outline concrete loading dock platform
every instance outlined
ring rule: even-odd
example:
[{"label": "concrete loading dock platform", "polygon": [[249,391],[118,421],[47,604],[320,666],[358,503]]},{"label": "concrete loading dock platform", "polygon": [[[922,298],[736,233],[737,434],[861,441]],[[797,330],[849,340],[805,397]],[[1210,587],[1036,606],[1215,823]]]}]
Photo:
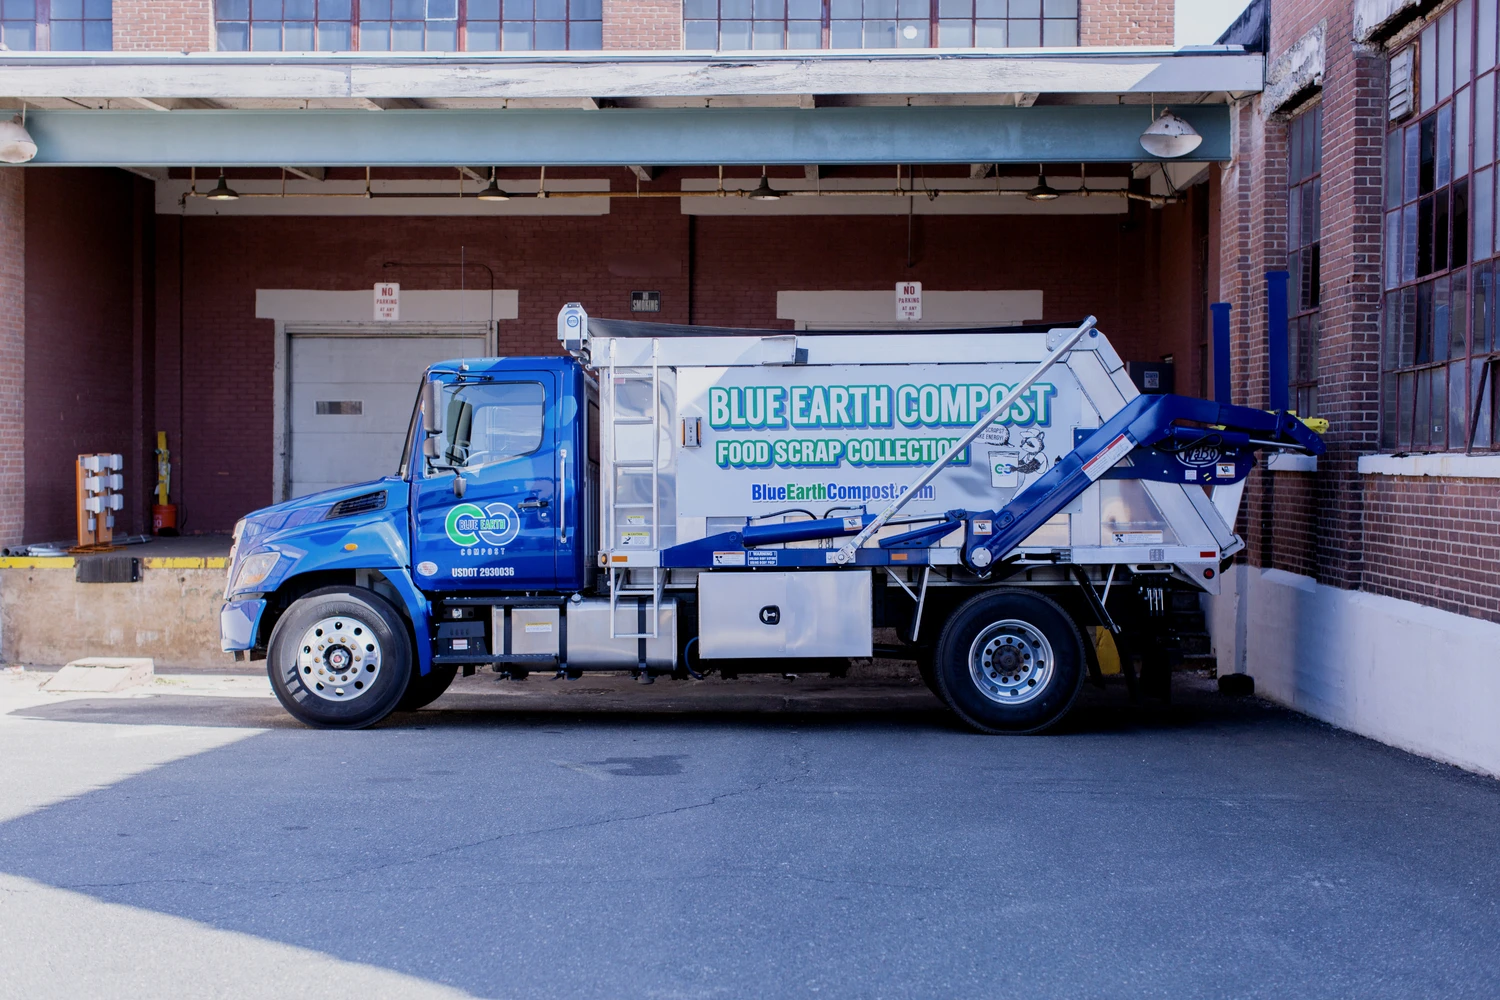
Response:
[{"label": "concrete loading dock platform", "polygon": [[[159,668],[196,668],[222,666],[218,652],[218,617],[230,540],[223,535],[157,539],[104,555],[0,556],[0,664],[57,666],[85,655],[151,657]],[[79,583],[80,561],[103,559],[138,559],[137,583]]]}]

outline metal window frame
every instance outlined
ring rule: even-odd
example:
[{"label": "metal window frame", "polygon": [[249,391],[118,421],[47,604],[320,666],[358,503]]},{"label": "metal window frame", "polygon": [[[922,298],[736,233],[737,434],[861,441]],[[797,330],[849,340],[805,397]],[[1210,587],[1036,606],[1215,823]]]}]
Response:
[{"label": "metal window frame", "polygon": [[[1460,93],[1467,88],[1471,111],[1469,118],[1470,159],[1463,175],[1451,170],[1448,183],[1407,199],[1404,171],[1398,199],[1392,205],[1382,189],[1381,230],[1384,241],[1391,215],[1398,216],[1398,238],[1395,246],[1383,245],[1383,252],[1397,255],[1397,282],[1386,286],[1387,261],[1382,261],[1381,294],[1380,440],[1400,452],[1473,452],[1474,432],[1483,400],[1470,375],[1476,361],[1488,367],[1487,391],[1493,393],[1497,366],[1500,362],[1500,347],[1492,343],[1491,350],[1475,352],[1474,308],[1475,268],[1490,263],[1492,271],[1500,272],[1500,254],[1493,250],[1477,259],[1472,208],[1474,202],[1472,182],[1478,170],[1473,158],[1478,82],[1487,78],[1493,86],[1500,82],[1500,63],[1481,69],[1478,64],[1477,5],[1467,7],[1471,22],[1466,31],[1456,24],[1460,6],[1451,6],[1431,22],[1417,40],[1401,47],[1414,50],[1413,78],[1419,88],[1412,101],[1417,112],[1398,121],[1387,121],[1381,156],[1390,156],[1390,135],[1400,133],[1403,159],[1406,132],[1456,107]],[[1392,309],[1406,294],[1419,295],[1418,289],[1445,279],[1451,281],[1457,275],[1464,283],[1465,350],[1462,355],[1404,365],[1399,355],[1395,366],[1387,368],[1385,362],[1393,335]],[[1404,213],[1429,198],[1447,199],[1450,247],[1447,267],[1405,279],[1398,270],[1405,230]],[[1444,418],[1445,443],[1416,445],[1418,383],[1442,370],[1445,406],[1448,410],[1450,368],[1459,363],[1465,378],[1464,426],[1455,429],[1452,419]],[[1439,46],[1432,43],[1445,26],[1457,39],[1467,33],[1469,43],[1468,74],[1462,81],[1455,78],[1447,96],[1436,97],[1429,108],[1422,110],[1421,81],[1428,76],[1437,80],[1444,68],[1436,63]],[[1464,264],[1454,266],[1452,248],[1453,195],[1461,183],[1467,185],[1469,209]],[[1499,435],[1492,434],[1486,450],[1500,451]],[[1386,428],[1387,413],[1394,414],[1395,428]],[[1403,385],[1411,384],[1410,400],[1401,393]],[[1402,440],[1403,422],[1410,429],[1410,439]],[[1429,58],[1435,62],[1429,75],[1424,64]],[[1450,143],[1457,141],[1456,128],[1450,131]],[[1499,398],[1492,400],[1492,421]],[[1397,394],[1394,402],[1386,398],[1392,390]],[[1451,165],[1455,145],[1447,151]],[[1428,420],[1433,402],[1429,393]]]},{"label": "metal window frame", "polygon": [[[1288,302],[1288,327],[1297,327],[1297,352],[1287,386],[1300,416],[1316,416],[1316,406],[1304,413],[1299,402],[1301,391],[1310,390],[1316,393],[1319,383],[1316,353],[1308,372],[1302,372],[1301,360],[1305,347],[1300,327],[1304,321],[1316,325],[1318,332],[1316,339],[1321,339],[1321,290],[1318,296],[1318,305],[1306,309],[1302,308],[1304,252],[1316,249],[1320,252],[1321,236],[1321,193],[1323,126],[1322,105],[1321,100],[1296,115],[1286,123],[1288,172],[1287,179],[1288,232],[1291,228],[1290,209],[1292,192],[1301,189],[1301,199],[1315,189],[1319,192],[1318,220],[1320,232],[1309,241],[1298,222],[1298,243],[1295,247],[1288,240],[1287,251],[1288,263],[1296,256],[1298,267],[1295,277],[1296,298]],[[1310,127],[1314,130],[1310,146],[1315,154],[1316,167],[1293,178],[1290,166],[1293,160],[1291,149],[1294,133]]]},{"label": "metal window frame", "polygon": [[[363,23],[380,24],[407,23],[408,19],[384,18],[365,19],[361,17],[359,0],[350,0],[351,10],[348,19],[336,18],[288,19],[284,17],[279,19],[284,28],[287,20],[318,25],[325,23],[349,23],[351,51],[389,51],[385,50],[362,50],[361,45],[360,29]],[[497,0],[499,7],[498,21],[487,18],[477,19],[477,23],[497,23],[502,25],[508,21],[522,21],[530,23],[562,23],[564,28],[565,51],[572,51],[573,33],[574,24],[602,24],[602,7],[600,19],[576,19],[571,16],[571,0],[567,6],[569,13],[563,20],[533,17],[525,18],[506,18],[504,9],[506,0]],[[456,16],[453,20],[456,25],[456,51],[469,52],[467,38],[470,19],[468,15],[468,0],[458,0]],[[217,49],[217,32],[221,24],[245,24],[247,29],[256,22],[252,16],[244,20],[219,18],[215,9],[214,23],[216,32],[215,45]],[[430,20],[450,20],[425,18],[420,19],[423,25],[424,47],[421,51],[426,51],[427,27]],[[50,4],[50,0],[37,0],[39,9],[44,4]],[[289,51],[283,48],[277,51]]]},{"label": "metal window frame", "polygon": [[[1034,17],[1010,17],[996,18],[980,17],[975,12],[966,17],[939,17],[940,0],[927,0],[928,45],[911,48],[940,48],[937,41],[939,21],[963,21],[968,23],[971,42],[963,48],[977,47],[973,41],[978,21],[1002,20],[1007,24],[1007,36],[1011,22],[1035,23],[1038,27],[1039,40],[1043,39],[1046,21],[1072,21],[1075,26],[1075,37],[1081,33],[1081,12],[1076,12],[1072,17],[1050,18],[1045,15],[1045,1],[1040,3],[1041,13]],[[821,50],[832,50],[831,27],[832,19],[831,0],[821,0]],[[722,25],[725,20],[721,11],[711,18],[688,16],[684,7],[682,21],[712,21],[716,26],[716,51],[724,51],[722,43]],[[789,4],[784,3],[782,18],[782,46],[778,51],[786,51],[791,22],[804,23],[811,19],[789,17]],[[760,22],[774,22],[778,19],[754,17],[752,7],[752,16],[748,18],[733,17],[726,19],[735,22],[745,21],[752,25],[752,44],[754,35],[754,24]],[[881,22],[889,19],[861,17],[856,19],[862,23],[873,21]],[[848,49],[840,51],[863,51],[862,45],[858,50]],[[897,24],[906,19],[895,17]]]},{"label": "metal window frame", "polygon": [[[32,23],[34,31],[34,45],[32,51],[41,52],[52,51],[51,40],[51,25],[54,19],[51,14],[52,0],[35,0],[34,12],[32,18],[6,18],[7,22]],[[112,26],[113,16],[113,0],[111,0],[110,16],[106,18],[98,18],[85,16],[77,18],[59,18],[55,20],[66,22],[76,22],[81,24],[105,22]],[[66,52],[113,51],[112,39],[110,50],[67,49]]]}]

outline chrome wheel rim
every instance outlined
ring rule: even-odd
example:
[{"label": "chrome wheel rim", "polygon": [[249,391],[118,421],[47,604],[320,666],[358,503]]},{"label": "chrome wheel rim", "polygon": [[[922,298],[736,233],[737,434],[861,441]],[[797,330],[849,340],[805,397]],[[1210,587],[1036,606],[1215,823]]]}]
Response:
[{"label": "chrome wheel rim", "polygon": [[304,686],[317,697],[334,702],[348,702],[363,696],[370,691],[381,670],[383,649],[369,624],[352,615],[328,617],[317,621],[304,632],[298,649],[297,672]]},{"label": "chrome wheel rim", "polygon": [[1048,687],[1055,671],[1053,651],[1045,635],[1029,623],[1019,620],[1002,620],[989,625],[976,636],[969,651],[969,673],[976,687],[988,700],[1001,705],[1011,706],[1023,704],[1041,695]]}]

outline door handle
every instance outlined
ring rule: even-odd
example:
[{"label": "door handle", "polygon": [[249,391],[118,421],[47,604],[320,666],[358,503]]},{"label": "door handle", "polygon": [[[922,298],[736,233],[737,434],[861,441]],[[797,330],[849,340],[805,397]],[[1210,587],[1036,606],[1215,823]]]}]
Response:
[{"label": "door handle", "polygon": [[549,501],[545,499],[533,499],[521,502],[518,506],[520,510],[528,510],[543,509],[549,507]]}]

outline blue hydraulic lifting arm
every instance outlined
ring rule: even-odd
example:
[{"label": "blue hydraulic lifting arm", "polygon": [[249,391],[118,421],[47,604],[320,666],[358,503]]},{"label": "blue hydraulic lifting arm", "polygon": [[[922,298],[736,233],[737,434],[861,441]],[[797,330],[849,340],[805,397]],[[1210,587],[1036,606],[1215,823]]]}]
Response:
[{"label": "blue hydraulic lifting arm", "polygon": [[[1183,466],[1157,461],[1193,447],[1214,447],[1223,465],[1234,464],[1233,472],[1223,468],[1214,480],[1223,485],[1243,480],[1253,463],[1250,455],[1259,448],[1290,449],[1320,456],[1326,449],[1320,437],[1295,416],[1173,395],[1141,395],[1087,436],[1073,451],[1059,459],[1055,466],[992,516],[993,534],[967,540],[964,559],[980,570],[1006,555],[1104,475],[1182,482]],[[886,545],[901,544],[901,536],[881,540]],[[1118,468],[1126,456],[1134,456],[1131,466]]]}]

